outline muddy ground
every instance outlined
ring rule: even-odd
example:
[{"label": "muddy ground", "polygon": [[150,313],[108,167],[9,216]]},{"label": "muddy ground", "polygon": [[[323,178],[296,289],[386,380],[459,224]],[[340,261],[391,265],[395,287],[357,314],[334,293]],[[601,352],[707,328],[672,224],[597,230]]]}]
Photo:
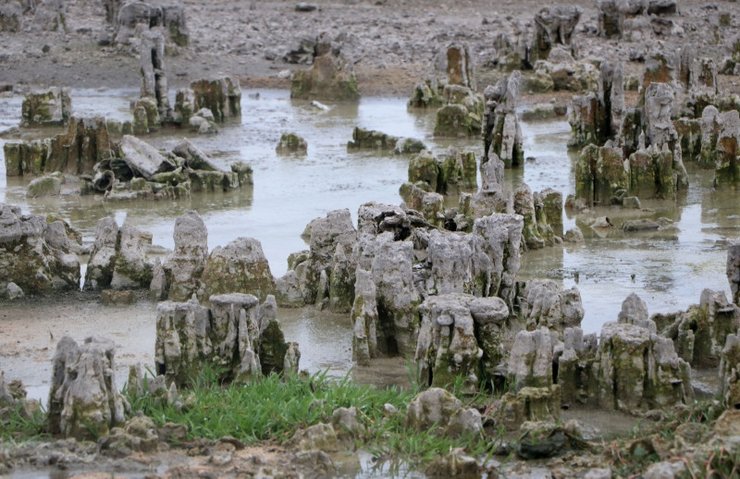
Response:
[{"label": "muddy ground", "polygon": [[[421,0],[355,0],[314,2],[319,8],[312,12],[296,12],[294,1],[218,0],[184,0],[191,42],[188,48],[172,47],[167,61],[170,85],[178,88],[194,80],[220,73],[238,75],[246,87],[288,87],[289,81],[279,72],[303,67],[285,63],[281,57],[304,37],[314,37],[321,32],[328,32],[341,40],[343,51],[354,63],[361,92],[367,95],[406,95],[420,78],[430,71],[433,59],[440,47],[453,40],[466,42],[472,49],[478,69],[479,87],[485,87],[497,73],[490,68],[496,57],[495,38],[532,22],[533,14],[544,5],[559,3],[530,0],[502,1],[480,0],[433,1]],[[111,28],[105,22],[102,2],[95,0],[69,0],[66,34],[29,31],[17,34],[0,33],[0,83],[24,86],[48,85],[93,88],[131,87],[139,85],[138,60],[135,50],[126,46],[99,46],[111,39]],[[575,39],[581,57],[611,57],[627,61],[631,50],[642,52],[654,44],[690,43],[702,54],[721,59],[726,53],[726,45],[740,24],[739,6],[734,0],[722,0],[710,3],[696,0],[679,2],[682,14],[674,18],[676,33],[669,37],[626,40],[605,40],[598,37],[595,2],[590,0],[567,1],[584,9]],[[719,16],[730,12],[731,23],[720,27]],[[738,90],[737,78],[724,80],[727,88]],[[627,72],[640,70],[640,63],[627,64]]]}]

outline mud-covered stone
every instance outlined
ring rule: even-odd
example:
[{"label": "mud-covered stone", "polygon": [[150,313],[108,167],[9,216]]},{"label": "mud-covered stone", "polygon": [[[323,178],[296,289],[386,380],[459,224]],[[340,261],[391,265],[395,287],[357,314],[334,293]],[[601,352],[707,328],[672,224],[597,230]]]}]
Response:
[{"label": "mud-covered stone", "polygon": [[552,48],[557,45],[570,45],[577,25],[580,19],[582,11],[579,7],[568,5],[556,5],[558,6],[546,7],[535,14],[534,18],[535,30],[533,46],[533,50],[531,53],[531,62],[541,59],[547,58]]},{"label": "mud-covered stone", "polygon": [[71,338],[65,335],[58,343],[54,357],[50,390],[49,395],[48,424],[50,433],[78,439],[96,439],[107,434],[115,426],[124,421],[123,399],[117,390],[114,374],[114,359],[115,347],[112,341],[100,338],[89,337],[79,345]]},{"label": "mud-covered stone", "polygon": [[740,242],[735,242],[728,247],[726,272],[730,287],[732,296],[732,300],[736,305],[740,306]]}]

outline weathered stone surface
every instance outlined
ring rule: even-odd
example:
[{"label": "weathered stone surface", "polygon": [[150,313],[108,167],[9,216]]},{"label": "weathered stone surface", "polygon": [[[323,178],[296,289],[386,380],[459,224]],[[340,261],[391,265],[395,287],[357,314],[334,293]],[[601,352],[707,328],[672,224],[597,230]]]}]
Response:
[{"label": "weathered stone surface", "polygon": [[[153,99],[159,114],[159,118],[164,119],[171,116],[168,93],[168,87],[165,62],[165,41],[163,33],[158,30],[147,30],[142,33],[140,37],[139,51],[140,55],[140,70],[142,78],[142,82],[140,94],[141,97],[148,97]],[[149,127],[154,128],[160,125],[150,124]]]},{"label": "weathered stone surface", "polygon": [[196,378],[202,364],[213,355],[213,347],[210,334],[209,310],[193,299],[186,303],[166,302],[160,303],[157,307],[157,334],[155,344],[155,362],[157,375],[164,375],[176,384],[184,385],[188,384]]},{"label": "weathered stone surface", "polygon": [[443,50],[438,53],[435,68],[446,75],[447,84],[452,85],[459,85],[468,88],[475,89],[475,77],[468,46],[464,44],[452,43]]},{"label": "weathered stone surface", "polygon": [[148,288],[152,279],[152,264],[145,254],[152,243],[152,233],[143,232],[132,226],[125,224],[120,229],[117,244],[117,249],[112,278],[110,284],[111,288],[119,290],[137,288]]},{"label": "weathered stone surface", "polygon": [[109,286],[112,279],[117,251],[118,241],[118,225],[113,217],[109,216],[101,219],[97,223],[95,233],[95,238],[88,263],[85,277],[84,290],[101,290]]},{"label": "weathered stone surface", "polygon": [[308,146],[306,140],[294,133],[282,133],[276,149],[276,153],[285,155],[286,154],[299,154],[306,155]]},{"label": "weathered stone surface", "polygon": [[110,429],[124,421],[123,400],[117,390],[114,375],[114,344],[111,340],[89,337],[79,346],[71,337],[65,336],[59,341],[55,352],[49,397],[48,421],[49,432],[79,439],[96,439],[108,433]]},{"label": "weathered stone surface", "polygon": [[217,294],[230,293],[248,293],[264,299],[275,291],[275,286],[268,262],[265,256],[260,242],[255,239],[242,237],[235,240],[223,247],[218,247],[213,250],[206,261],[201,279],[206,291],[206,297]]},{"label": "weathered stone surface", "polygon": [[162,172],[171,171],[175,169],[171,161],[163,156],[160,152],[147,143],[133,136],[126,135],[122,138],[120,146],[124,161],[135,174],[149,180],[156,174]]},{"label": "weathered stone surface", "polygon": [[573,34],[580,18],[582,12],[580,8],[576,6],[564,5],[556,5],[558,6],[546,7],[535,14],[534,19],[535,29],[533,47],[530,57],[530,62],[547,58],[552,48],[556,45],[570,45]]},{"label": "weathered stone surface", "polygon": [[[482,423],[480,415],[477,411],[463,408],[462,402],[446,390],[439,388],[431,388],[416,396],[408,407],[406,422],[409,427],[420,431],[429,430],[435,427],[440,428],[442,434],[454,436],[479,433],[482,429]],[[460,416],[468,416],[463,418]]]},{"label": "weathered stone surface", "polygon": [[[484,144],[484,159],[486,160],[494,152],[507,168],[523,166],[524,156],[522,144],[523,140],[521,129],[516,114],[516,109],[519,93],[521,77],[519,72],[515,71],[506,78],[501,79],[495,86],[488,86],[484,92],[485,104],[485,110],[483,116],[483,128],[482,133]],[[481,160],[482,165],[485,160]]]},{"label": "weathered stone surface", "polygon": [[628,188],[630,179],[628,169],[623,160],[621,148],[617,148],[609,145],[601,148],[590,144],[582,150],[577,160],[576,167],[576,197],[584,199],[588,205],[598,204],[603,205],[608,205],[616,190]]},{"label": "weathered stone surface", "polygon": [[475,189],[477,185],[475,153],[470,152],[455,151],[441,157],[434,156],[430,151],[424,151],[413,157],[409,163],[408,172],[408,182],[400,188],[401,195],[409,206],[417,210],[421,210],[421,201],[414,201],[411,191],[411,185],[419,186],[424,191],[435,192],[444,195],[458,194],[462,191],[470,191]]},{"label": "weathered stone surface", "polygon": [[475,294],[482,297],[497,296],[501,298],[511,307],[515,293],[515,279],[520,266],[520,250],[522,238],[523,220],[520,215],[494,214],[482,218],[476,219],[473,227],[476,255],[474,263],[476,282],[478,289]]},{"label": "weathered stone surface", "polygon": [[508,362],[508,376],[514,389],[519,390],[525,387],[532,387],[536,388],[549,387],[553,384],[553,357],[554,339],[550,330],[544,326],[534,331],[520,331],[516,336],[510,351]]},{"label": "weathered stone surface", "polygon": [[210,157],[188,139],[184,139],[174,147],[172,151],[173,153],[184,160],[183,165],[193,170],[212,171],[221,171]]},{"label": "weathered stone surface", "polygon": [[618,322],[623,323],[632,324],[647,329],[652,333],[656,333],[656,326],[654,322],[649,319],[647,305],[637,294],[632,293],[622,302],[621,310],[618,316]]},{"label": "weathered stone surface", "polygon": [[560,395],[560,389],[557,384],[545,387],[524,387],[514,392],[507,392],[495,405],[493,415],[503,427],[510,431],[517,430],[525,421],[558,421],[561,406]]},{"label": "weathered stone surface", "polygon": [[603,325],[598,353],[598,373],[599,402],[602,407],[616,409],[629,413],[667,407],[678,404],[686,404],[693,400],[693,390],[690,383],[690,366],[677,355],[670,339],[657,335],[642,327],[633,324],[612,322]]},{"label": "weathered stone surface", "polygon": [[199,371],[206,365],[211,365],[223,373],[221,381],[247,381],[263,374],[280,373],[297,373],[300,354],[297,343],[286,343],[279,323],[275,318],[275,299],[270,295],[262,305],[252,294],[230,293],[210,297],[211,309],[199,305],[196,299],[186,303],[164,302],[157,305],[157,335],[155,353],[157,372],[181,387],[189,385],[198,377]]},{"label": "weathered stone surface", "polygon": [[174,227],[174,251],[159,268],[155,267],[153,271],[153,277],[150,290],[155,299],[169,299],[173,301],[187,301],[194,293],[203,295],[203,286],[200,280],[208,257],[207,230],[202,218],[194,211],[190,211],[176,219]]},{"label": "weathered stone surface", "polygon": [[304,237],[308,240],[310,247],[307,255],[303,255],[290,266],[290,271],[277,283],[282,292],[280,296],[282,304],[291,305],[316,304],[320,306],[327,306],[334,311],[349,312],[354,301],[354,280],[355,262],[353,250],[356,239],[356,232],[348,209],[330,211],[325,217],[312,220],[305,228]]},{"label": "weathered stone surface", "polygon": [[26,193],[26,196],[30,198],[35,198],[53,196],[58,196],[61,192],[62,184],[64,179],[62,175],[49,175],[33,179],[28,185]]},{"label": "weathered stone surface", "polygon": [[727,275],[730,286],[732,296],[732,300],[736,305],[740,306],[740,242],[735,242],[729,246],[727,257]]},{"label": "weathered stone surface", "polygon": [[472,391],[476,390],[479,383],[478,372],[480,359],[483,353],[477,343],[473,318],[470,312],[469,304],[473,297],[468,295],[444,294],[427,298],[419,307],[421,322],[415,357],[418,367],[419,380],[423,383],[438,387],[450,387],[458,376],[464,378],[465,386]]},{"label": "weathered stone surface", "polygon": [[191,83],[190,88],[193,93],[193,112],[206,108],[212,112],[214,120],[220,124],[230,118],[239,118],[241,115],[241,91],[239,81],[236,77],[225,77],[213,80],[201,80]]},{"label": "weathered stone surface", "polygon": [[12,281],[28,295],[45,294],[57,291],[74,290],[79,287],[80,275],[80,267],[77,255],[81,246],[79,234],[61,219],[31,215],[22,215],[19,207],[0,203],[0,287],[4,288]]},{"label": "weathered stone surface", "polygon": [[21,126],[25,127],[48,126],[55,126],[67,124],[71,116],[72,104],[68,89],[54,87],[42,92],[36,92],[25,95],[22,103]]},{"label": "weathered stone surface", "polygon": [[687,311],[664,316],[660,333],[672,339],[678,355],[695,367],[705,368],[716,367],[720,360],[722,350],[727,336],[736,332],[740,327],[740,307],[729,302],[724,293],[706,289],[702,291],[699,305],[691,305]]},{"label": "weathered stone surface", "polygon": [[359,96],[357,83],[351,63],[345,59],[337,45],[333,44],[326,34],[322,33],[317,40],[317,45],[314,50],[313,65],[307,70],[298,71],[293,74],[291,85],[291,98],[348,101],[358,100]]},{"label": "weathered stone surface", "polygon": [[20,3],[14,2],[4,2],[0,7],[0,32],[9,32],[11,33],[20,31],[23,24],[23,10],[21,7]]},{"label": "weathered stone surface", "polygon": [[625,106],[623,80],[623,68],[621,63],[602,62],[598,85],[598,91],[581,96],[574,97],[568,112],[568,120],[571,126],[572,136],[569,146],[581,146],[592,143],[600,146],[609,140],[616,140],[620,134],[625,111]]},{"label": "weathered stone surface", "polygon": [[146,32],[152,30],[161,30],[167,33],[168,39],[178,46],[187,46],[189,42],[189,31],[187,27],[184,8],[182,4],[176,3],[160,6],[136,0],[127,2],[116,8],[114,4],[110,9],[106,4],[106,16],[112,15],[117,8],[117,13],[115,18],[115,43],[127,44],[137,36],[137,32]]},{"label": "weathered stone surface", "polygon": [[722,352],[719,370],[721,391],[720,396],[728,409],[733,409],[737,410],[740,406],[740,335],[734,334],[728,335]]},{"label": "weathered stone surface", "polygon": [[563,289],[561,285],[551,280],[533,280],[525,283],[520,292],[520,313],[525,320],[527,329],[535,329],[543,326],[562,335],[567,328],[580,326],[584,313],[581,297],[577,288]]}]

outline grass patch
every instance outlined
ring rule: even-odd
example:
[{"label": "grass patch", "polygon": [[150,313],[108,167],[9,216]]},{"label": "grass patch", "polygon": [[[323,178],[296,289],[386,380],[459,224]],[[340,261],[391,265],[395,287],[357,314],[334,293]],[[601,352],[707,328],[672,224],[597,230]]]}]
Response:
[{"label": "grass patch", "polygon": [[46,430],[46,413],[41,407],[26,409],[22,404],[18,403],[7,407],[0,409],[0,441],[6,442],[21,442],[33,439],[44,439],[48,437]]},{"label": "grass patch", "polygon": [[[475,455],[485,455],[495,443],[478,436],[450,438],[424,431],[417,432],[407,428],[405,422],[407,406],[417,393],[416,389],[404,390],[394,387],[384,389],[352,382],[349,378],[333,379],[321,374],[305,377],[294,375],[284,377],[274,374],[243,385],[232,384],[224,386],[201,380],[188,393],[194,396],[188,401],[193,406],[179,410],[152,396],[129,397],[133,410],[140,410],[160,425],[171,422],[187,425],[189,437],[216,439],[226,436],[232,436],[247,444],[264,441],[283,443],[292,437],[297,430],[322,422],[330,422],[333,411],[340,407],[356,407],[359,419],[367,429],[365,436],[357,445],[366,448],[379,458],[401,458],[413,461],[424,462],[448,453],[451,449],[460,447]],[[396,407],[399,412],[386,418],[383,406],[388,403]],[[465,402],[471,403],[481,398],[474,397]]]}]

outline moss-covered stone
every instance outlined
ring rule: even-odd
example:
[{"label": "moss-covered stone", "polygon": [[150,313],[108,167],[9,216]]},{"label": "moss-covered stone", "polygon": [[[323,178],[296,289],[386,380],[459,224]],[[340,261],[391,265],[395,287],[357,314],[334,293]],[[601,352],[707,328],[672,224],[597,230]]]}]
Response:
[{"label": "moss-covered stone", "polygon": [[481,130],[481,117],[477,113],[468,111],[463,105],[455,104],[449,104],[441,108],[437,111],[434,135],[442,137],[466,137],[479,135]]},{"label": "moss-covered stone", "polygon": [[46,91],[34,93],[30,93],[24,97],[22,105],[21,122],[21,126],[27,127],[48,126],[59,126],[67,123],[71,115],[72,107],[68,89],[60,88],[52,88]]},{"label": "moss-covered stone", "polygon": [[281,154],[301,154],[306,155],[308,146],[305,139],[294,133],[283,133],[277,146],[276,147],[276,153]]}]

